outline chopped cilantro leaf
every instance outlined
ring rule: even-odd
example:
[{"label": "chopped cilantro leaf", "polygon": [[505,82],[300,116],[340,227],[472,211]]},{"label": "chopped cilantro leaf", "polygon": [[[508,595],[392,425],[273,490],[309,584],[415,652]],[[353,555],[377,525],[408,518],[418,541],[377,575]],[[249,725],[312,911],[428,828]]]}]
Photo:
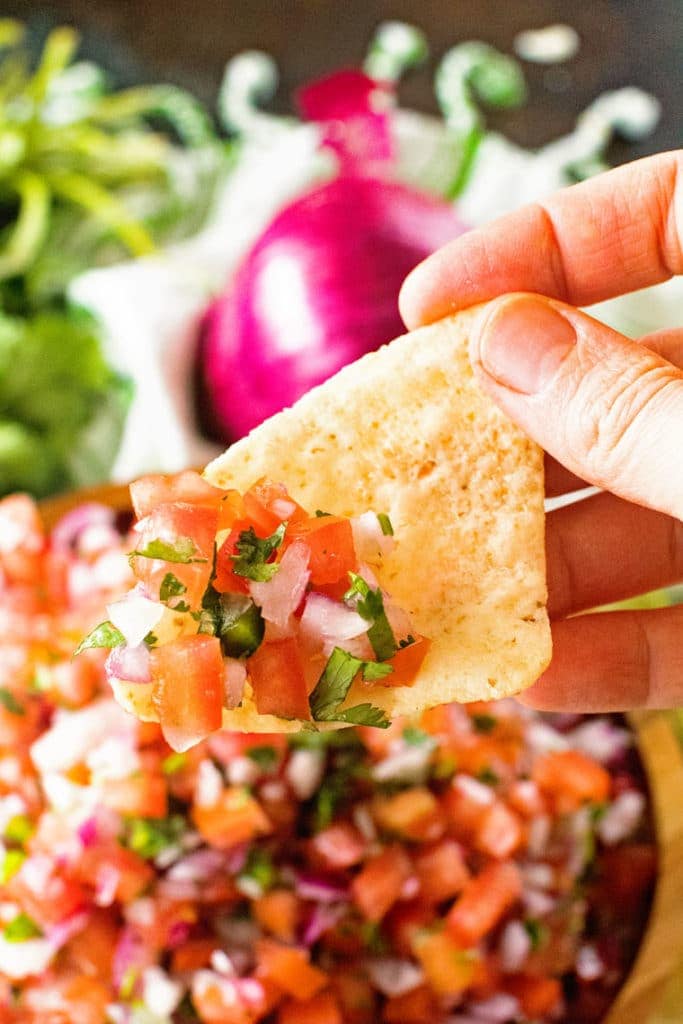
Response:
[{"label": "chopped cilantro leaf", "polygon": [[74,652],[73,657],[75,657],[84,650],[91,648],[111,648],[123,645],[125,644],[125,639],[122,633],[109,621],[104,621],[97,626],[83,639]]},{"label": "chopped cilantro leaf", "polygon": [[393,526],[389,517],[386,513],[378,513],[377,516],[383,535],[388,536],[394,536],[394,531]]},{"label": "chopped cilantro leaf", "polygon": [[268,559],[281,546],[287,525],[282,522],[275,532],[267,538],[259,538],[252,526],[240,533],[236,546],[236,554],[231,556],[234,563],[234,573],[257,582],[267,582],[278,572],[279,566],[273,563],[268,563]]},{"label": "chopped cilantro leaf", "polygon": [[252,747],[247,751],[247,755],[263,772],[272,772],[278,764],[278,755],[276,749],[270,745],[261,745]]},{"label": "chopped cilantro leaf", "polygon": [[26,841],[35,831],[35,826],[29,817],[24,814],[16,814],[7,823],[4,830],[4,838],[9,841],[23,846]]},{"label": "chopped cilantro leaf", "polygon": [[258,607],[248,596],[228,593],[220,594],[210,586],[203,597],[203,610],[199,620],[198,633],[219,636],[223,653],[229,657],[238,658],[252,655],[261,644],[265,631],[265,622]]},{"label": "chopped cilantro leaf", "polygon": [[331,513],[323,511],[319,509],[315,509],[315,516],[318,518],[324,517],[328,517],[332,514]]},{"label": "chopped cilantro leaf", "polygon": [[161,584],[159,597],[162,602],[166,602],[173,598],[181,595],[186,592],[187,588],[173,573],[169,572],[164,576]]},{"label": "chopped cilantro leaf", "polygon": [[380,661],[385,661],[392,657],[398,649],[393,632],[385,611],[382,593],[380,588],[372,589],[362,577],[354,573],[349,573],[351,586],[343,596],[346,601],[354,600],[357,612],[367,621],[371,622],[367,635],[376,657]]},{"label": "chopped cilantro leaf", "polygon": [[377,662],[369,661],[364,663],[363,668],[363,679],[366,681],[371,681],[385,677],[393,672],[393,667],[385,662]]},{"label": "chopped cilantro leaf", "polygon": [[154,647],[158,642],[158,637],[151,631],[144,637],[143,642],[149,647]]},{"label": "chopped cilantro leaf", "polygon": [[335,646],[310,697],[310,706],[314,719],[321,721],[336,720],[336,711],[345,699],[354,679],[363,666],[362,660]]},{"label": "chopped cilantro leaf", "polygon": [[481,782],[487,785],[494,787],[498,785],[500,781],[499,776],[488,766],[486,766],[477,773],[476,778]]},{"label": "chopped cilantro leaf", "polygon": [[497,717],[489,714],[483,713],[481,714],[473,714],[471,720],[476,731],[483,734],[487,734],[493,731],[498,723]]},{"label": "chopped cilantro leaf", "polygon": [[406,726],[403,731],[402,735],[405,742],[413,746],[421,746],[426,743],[433,743],[433,740],[430,734],[419,728],[412,726]]},{"label": "chopped cilantro leaf", "polygon": [[185,819],[178,814],[164,819],[138,818],[132,818],[128,820],[128,833],[125,845],[145,859],[153,859],[168,847],[177,845],[186,828]]},{"label": "chopped cilantro leaf", "polygon": [[0,690],[0,704],[9,712],[17,716],[21,716],[25,715],[25,708],[17,699],[11,690],[1,685]]},{"label": "chopped cilantro leaf", "polygon": [[171,775],[181,770],[186,766],[188,759],[186,754],[177,752],[173,752],[164,759],[161,764],[162,772],[166,775]]},{"label": "chopped cilantro leaf", "polygon": [[5,852],[0,869],[0,884],[4,885],[18,872],[26,858],[27,854],[22,850],[16,849],[10,849]]},{"label": "chopped cilantro leaf", "polygon": [[247,895],[251,895],[250,890],[256,890],[262,894],[273,886],[277,879],[277,872],[270,855],[267,851],[253,846],[249,852],[244,866],[237,876],[237,882],[238,888],[243,887]]},{"label": "chopped cilantro leaf", "polygon": [[135,549],[128,558],[142,557],[161,560],[177,564],[205,563],[207,559],[195,557],[198,549],[190,537],[179,536],[171,543],[158,538],[152,539],[144,549]]},{"label": "chopped cilantro leaf", "polygon": [[391,723],[387,718],[383,710],[368,703],[363,703],[352,707],[337,713],[335,717],[335,721],[341,721],[355,725],[364,725],[384,729],[389,727]]},{"label": "chopped cilantro leaf", "polygon": [[589,813],[591,822],[593,825],[597,825],[606,814],[608,807],[607,803],[601,802],[590,803]]},{"label": "chopped cilantro leaf", "polygon": [[546,942],[548,938],[548,931],[547,927],[535,918],[528,918],[523,923],[524,928],[528,935],[531,941],[531,950],[535,951],[541,948]]},{"label": "chopped cilantro leaf", "polygon": [[367,950],[374,955],[382,956],[387,953],[389,947],[387,941],[382,932],[380,923],[370,921],[366,921],[361,924],[360,929],[361,939]]},{"label": "chopped cilantro leaf", "polygon": [[42,932],[38,926],[29,916],[22,912],[12,919],[5,927],[3,933],[4,939],[9,942],[21,942],[33,938],[42,936]]},{"label": "chopped cilantro leaf", "polygon": [[390,724],[382,711],[369,704],[363,704],[341,711],[340,707],[346,697],[355,677],[368,664],[336,646],[329,658],[324,670],[310,697],[310,705],[314,719],[318,721],[343,721],[352,724],[364,724],[385,728]]}]

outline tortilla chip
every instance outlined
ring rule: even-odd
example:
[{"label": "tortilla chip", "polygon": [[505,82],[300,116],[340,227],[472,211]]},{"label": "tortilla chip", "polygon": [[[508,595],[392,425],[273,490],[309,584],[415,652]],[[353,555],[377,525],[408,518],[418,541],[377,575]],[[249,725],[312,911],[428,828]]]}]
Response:
[{"label": "tortilla chip", "polygon": [[[412,687],[390,687],[356,681],[344,706],[370,701],[392,718],[451,701],[491,700],[519,692],[536,680],[550,660],[551,643],[546,604],[542,452],[476,386],[468,355],[468,337],[476,308],[408,334],[349,366],[284,411],[265,422],[208,466],[204,474],[213,485],[245,491],[262,475],[284,483],[294,499],[307,508],[351,516],[370,510],[389,513],[398,543],[377,574],[382,586],[410,614],[416,631],[432,640],[432,646]],[[224,727],[250,731],[293,731],[299,723],[257,714],[249,698],[239,709],[224,713]]]}]

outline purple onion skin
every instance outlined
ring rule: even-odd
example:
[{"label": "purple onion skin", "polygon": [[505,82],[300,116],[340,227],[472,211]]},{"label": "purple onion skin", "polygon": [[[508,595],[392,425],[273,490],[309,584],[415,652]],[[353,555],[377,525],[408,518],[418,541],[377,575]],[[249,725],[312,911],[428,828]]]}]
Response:
[{"label": "purple onion skin", "polygon": [[242,263],[222,296],[208,309],[202,324],[199,354],[204,402],[203,419],[222,442],[234,441],[354,360],[404,331],[396,300],[403,279],[425,256],[466,230],[449,205],[396,183],[366,177],[342,175],[295,200],[277,215]]}]

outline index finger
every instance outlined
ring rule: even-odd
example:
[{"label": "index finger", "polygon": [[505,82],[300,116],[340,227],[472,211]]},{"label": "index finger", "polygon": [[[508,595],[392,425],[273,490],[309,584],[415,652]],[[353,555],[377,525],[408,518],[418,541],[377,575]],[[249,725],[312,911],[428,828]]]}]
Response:
[{"label": "index finger", "polygon": [[463,308],[508,292],[532,291],[575,305],[586,305],[660,282],[683,272],[683,150],[645,158],[560,191],[544,201],[524,207],[451,242],[417,267],[407,278],[401,292],[399,308],[409,329],[434,321]]}]

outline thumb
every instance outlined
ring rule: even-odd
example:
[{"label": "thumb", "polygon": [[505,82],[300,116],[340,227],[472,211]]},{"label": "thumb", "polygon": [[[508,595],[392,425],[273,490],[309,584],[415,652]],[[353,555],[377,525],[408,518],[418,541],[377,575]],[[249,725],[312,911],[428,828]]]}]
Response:
[{"label": "thumb", "polygon": [[683,443],[683,372],[656,353],[630,340],[574,308],[537,295],[512,294],[487,304],[472,333],[470,354],[479,383],[511,419],[574,474],[631,501],[683,518],[683,468],[680,460]]}]

